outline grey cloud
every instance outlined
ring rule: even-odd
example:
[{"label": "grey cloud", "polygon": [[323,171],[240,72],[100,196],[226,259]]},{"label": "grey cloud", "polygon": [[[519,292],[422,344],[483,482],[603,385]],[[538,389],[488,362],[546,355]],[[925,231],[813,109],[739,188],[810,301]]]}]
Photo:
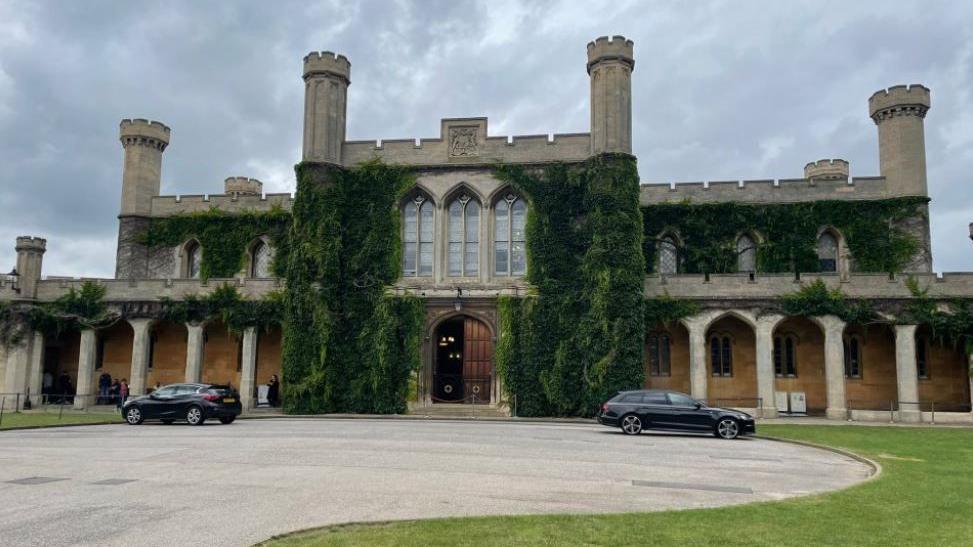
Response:
[{"label": "grey cloud", "polygon": [[26,233],[50,239],[45,271],[54,275],[112,276],[122,150],[117,140],[117,120],[133,116],[163,120],[173,128],[172,144],[164,156],[164,193],[218,193],[226,175],[261,176],[273,192],[293,190],[293,164],[299,159],[302,109],[301,59],[309,50],[341,51],[352,60],[348,136],[355,139],[437,136],[440,117],[488,115],[495,135],[587,131],[588,115],[584,43],[601,34],[623,34],[637,42],[634,80],[635,145],[643,181],[800,177],[804,163],[826,156],[849,159],[853,175],[877,174],[877,136],[866,110],[867,97],[879,87],[922,81],[933,89],[933,107],[926,121],[934,252],[938,271],[973,268],[966,227],[973,214],[967,174],[973,162],[973,32],[973,5],[942,2],[695,2],[687,4],[634,2],[363,1],[356,3],[337,0],[309,5],[304,2],[6,2],[0,8],[0,268],[14,264],[13,237]]}]

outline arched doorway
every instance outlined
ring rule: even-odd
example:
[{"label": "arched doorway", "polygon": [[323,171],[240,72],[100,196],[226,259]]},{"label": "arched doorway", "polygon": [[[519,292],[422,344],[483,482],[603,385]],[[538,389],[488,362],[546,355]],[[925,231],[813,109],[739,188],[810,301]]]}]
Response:
[{"label": "arched doorway", "polygon": [[493,382],[493,337],[488,326],[479,320],[469,316],[458,316],[442,322],[435,330],[434,362],[432,390],[433,403],[473,403],[482,404],[490,402]]}]

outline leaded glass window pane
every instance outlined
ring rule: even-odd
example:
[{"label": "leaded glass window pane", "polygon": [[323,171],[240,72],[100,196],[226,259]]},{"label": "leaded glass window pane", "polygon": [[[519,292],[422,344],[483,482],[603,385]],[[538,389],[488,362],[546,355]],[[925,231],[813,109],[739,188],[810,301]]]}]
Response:
[{"label": "leaded glass window pane", "polygon": [[495,205],[494,257],[496,275],[523,275],[526,270],[525,241],[526,203],[511,192]]},{"label": "leaded glass window pane", "polygon": [[511,252],[511,271],[512,275],[524,275],[527,269],[526,262],[526,257],[525,242],[515,242],[512,247]]},{"label": "leaded glass window pane", "polygon": [[187,277],[195,279],[200,278],[201,272],[201,247],[196,243],[189,245],[187,261]]},{"label": "leaded glass window pane", "polygon": [[748,235],[742,235],[737,241],[738,265],[738,271],[743,272],[751,272],[755,271],[756,263],[756,247],[754,242]]},{"label": "leaded glass window pane", "polygon": [[495,255],[494,259],[495,265],[495,271],[497,275],[507,275],[509,268],[508,256],[509,249],[507,241],[495,241]]},{"label": "leaded glass window pane", "polygon": [[649,336],[648,351],[650,362],[650,375],[654,376],[658,376],[660,373],[659,348],[659,338],[655,335]]},{"label": "leaded glass window pane", "polygon": [[724,337],[722,343],[722,373],[724,376],[728,376],[732,375],[732,357],[731,342],[728,337]]},{"label": "leaded glass window pane", "polygon": [[479,254],[479,229],[480,205],[468,195],[463,194],[450,204],[448,211],[448,239],[447,258],[448,276],[478,276]]},{"label": "leaded glass window pane", "polygon": [[673,240],[669,238],[665,238],[660,242],[659,251],[659,274],[673,275],[677,273],[678,269],[678,257],[677,248]]},{"label": "leaded glass window pane", "polygon": [[671,363],[670,340],[668,335],[664,335],[660,337],[660,374],[667,376],[671,374]]},{"label": "leaded glass window pane", "polygon": [[417,244],[413,242],[405,242],[403,248],[403,276],[416,276]]},{"label": "leaded glass window pane", "polygon": [[838,246],[837,241],[831,233],[825,232],[819,238],[817,248],[819,263],[819,268],[821,272],[837,272],[837,262]]},{"label": "leaded glass window pane", "polygon": [[412,201],[406,204],[403,209],[403,276],[432,276],[432,271],[434,226],[433,217],[434,213],[432,204],[420,194]]},{"label": "leaded glass window pane", "polygon": [[261,242],[256,245],[253,251],[251,277],[258,278],[268,278],[273,276],[271,269],[274,256],[273,248],[265,243]]}]

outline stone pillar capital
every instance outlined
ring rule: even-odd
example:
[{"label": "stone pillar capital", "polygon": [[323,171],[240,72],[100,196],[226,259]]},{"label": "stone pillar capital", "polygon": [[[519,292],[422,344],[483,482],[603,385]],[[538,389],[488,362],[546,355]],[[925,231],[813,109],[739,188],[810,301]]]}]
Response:
[{"label": "stone pillar capital", "polygon": [[847,324],[847,323],[837,316],[831,315],[825,315],[823,316],[811,316],[810,318],[822,328],[826,333],[828,332],[843,331]]}]

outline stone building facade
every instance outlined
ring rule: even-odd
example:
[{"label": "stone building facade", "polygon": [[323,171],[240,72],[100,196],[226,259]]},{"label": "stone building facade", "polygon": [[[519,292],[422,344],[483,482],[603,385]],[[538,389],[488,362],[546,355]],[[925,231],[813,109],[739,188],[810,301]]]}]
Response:
[{"label": "stone building facade", "polygon": [[[763,417],[801,410],[834,418],[929,420],[935,404],[938,420],[971,420],[969,363],[963,351],[935,343],[927,325],[904,324],[895,317],[869,326],[846,324],[836,316],[788,317],[759,311],[808,282],[819,280],[851,297],[899,304],[913,298],[905,279],[916,279],[937,300],[973,298],[973,273],[932,274],[927,205],[903,225],[918,241],[918,251],[901,274],[858,272],[843,233],[831,226],[819,226],[820,271],[796,274],[761,273],[750,249],[760,243],[761,234],[740,234],[738,274],[686,274],[679,268],[680,234],[644,234],[659,239],[659,254],[643,285],[647,299],[663,296],[695,302],[700,312],[671,324],[648,325],[645,342],[645,387],[673,388],[714,403],[753,409]],[[511,408],[491,361],[499,333],[497,297],[527,295],[525,226],[530,201],[495,176],[496,163],[542,166],[556,162],[577,163],[601,153],[632,154],[634,44],[621,36],[599,38],[587,45],[591,119],[589,133],[513,136],[490,135],[486,118],[442,119],[438,137],[349,142],[345,137],[347,95],[351,82],[351,61],[328,51],[304,57],[305,106],[303,160],[347,167],[375,159],[412,168],[418,182],[402,202],[403,275],[388,291],[421,296],[427,312],[414,406],[428,411],[443,403],[468,403],[474,389],[481,403],[507,413]],[[263,194],[261,182],[248,177],[227,177],[224,194],[167,196],[161,193],[162,159],[173,133],[159,121],[126,118],[119,127],[124,158],[115,279],[96,279],[107,291],[107,302],[123,319],[110,326],[51,339],[36,331],[0,350],[0,392],[27,394],[34,404],[41,404],[45,374],[69,374],[77,394],[75,406],[93,405],[97,375],[129,379],[133,395],[157,385],[183,381],[227,382],[240,387],[245,406],[255,406],[256,387],[281,371],[281,331],[250,328],[237,337],[219,322],[176,324],[158,318],[159,301],[205,294],[228,282],[248,298],[260,298],[285,285],[273,272],[274,247],[268,238],[256,238],[247,249],[246,265],[231,279],[200,279],[200,263],[206,250],[193,238],[173,247],[149,247],[139,238],[152,219],[215,209],[229,213],[291,209],[295,198],[289,194]],[[641,205],[665,203],[798,203],[821,200],[863,201],[927,196],[924,119],[931,106],[929,89],[920,84],[879,90],[868,99],[868,114],[877,125],[880,171],[876,176],[851,177],[848,161],[831,159],[808,162],[800,179],[694,182],[640,186]],[[17,239],[17,276],[0,279],[0,302],[50,302],[84,281],[40,275],[45,240],[27,237]],[[464,360],[464,367],[449,366],[450,359]]]}]

